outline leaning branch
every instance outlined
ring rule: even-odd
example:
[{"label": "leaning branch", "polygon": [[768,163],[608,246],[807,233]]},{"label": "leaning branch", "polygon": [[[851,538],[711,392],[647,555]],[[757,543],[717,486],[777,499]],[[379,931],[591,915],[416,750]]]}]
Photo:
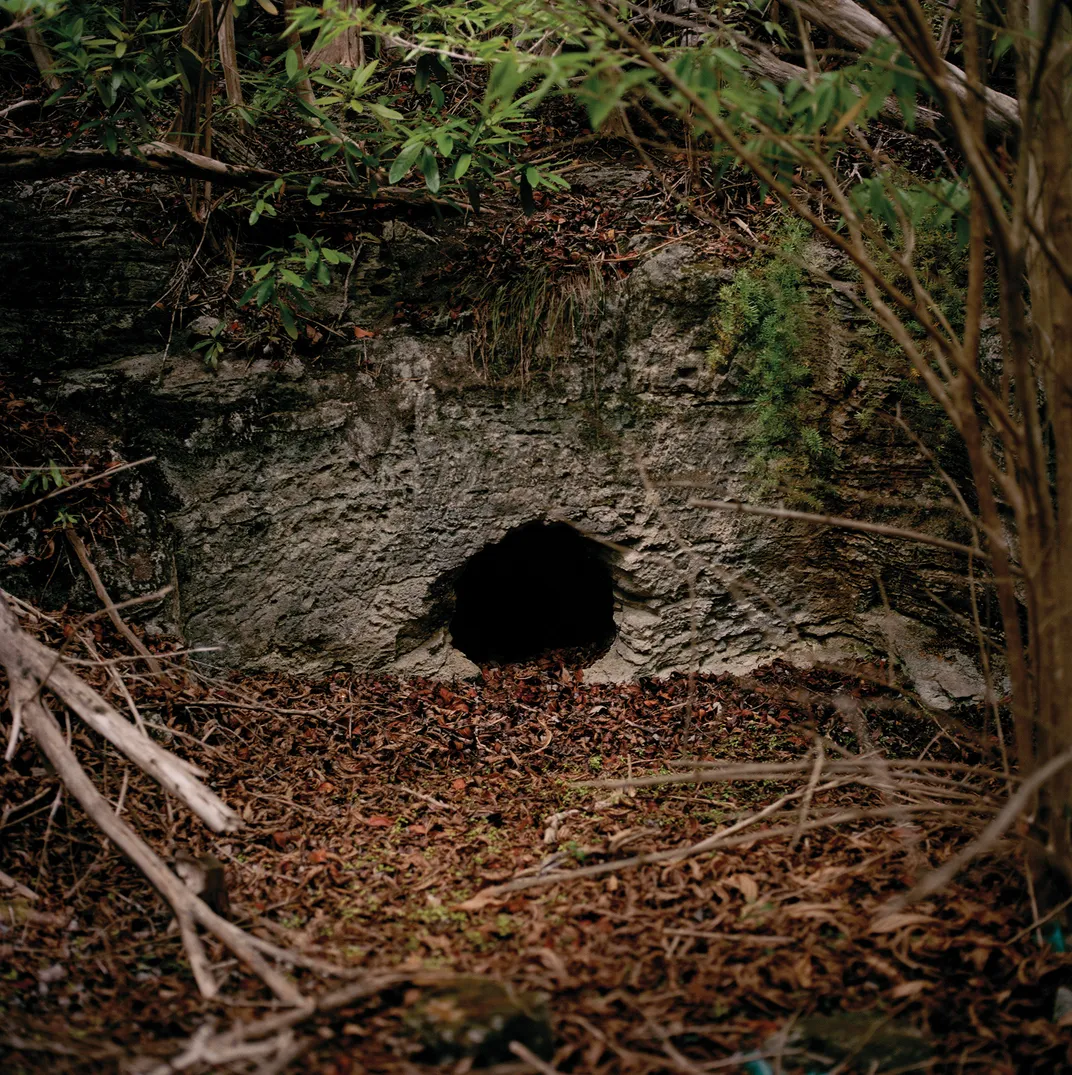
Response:
[{"label": "leaning branch", "polygon": [[[805,18],[862,50],[870,48],[876,41],[894,36],[887,24],[852,0],[791,0],[792,4]],[[1007,134],[1018,132],[1020,125],[1019,105],[1016,99],[986,86],[982,91],[985,107],[986,124],[994,133]],[[980,92],[978,87],[971,84],[964,70],[947,61],[942,60],[952,81],[956,95],[962,100]]]},{"label": "leaning branch", "polygon": [[306,999],[292,982],[266,962],[243,931],[220,918],[175,875],[145,841],[114,811],[83,769],[40,697],[40,687],[28,666],[17,661],[6,661],[10,686],[10,703],[61,779],[92,820],[104,833],[146,876],[174,911],[197,984],[204,997],[214,996],[219,990],[208,957],[193,924],[198,921],[220,938],[235,955],[246,963],[284,1004],[303,1005]]},{"label": "leaning branch", "polygon": [[[197,778],[202,772],[143,734],[111,706],[91,687],[62,664],[57,654],[23,631],[8,603],[6,594],[0,590],[0,660],[13,682],[16,676],[33,680],[38,694],[46,687],[54,693],[92,728],[110,742],[124,755],[194,812],[208,827],[217,832],[235,831],[241,824],[240,817]],[[12,736],[16,736],[19,724],[17,714]]]},{"label": "leaning branch", "polygon": [[[688,501],[688,506],[806,522],[827,526],[873,534],[894,539],[911,541],[959,553],[983,562],[989,562],[991,557],[980,549],[919,531],[842,517],[750,504],[734,501],[713,500],[693,498]],[[1019,569],[1013,569],[1012,574],[1019,574]]]},{"label": "leaning branch", "polygon": [[[70,150],[56,147],[26,146],[0,149],[0,181],[26,181],[60,177],[80,172],[97,170],[173,176],[200,180],[233,187],[257,188],[283,180],[289,192],[301,194],[310,189],[310,184],[269,169],[224,162],[159,141],[151,141],[132,149],[120,149],[114,154],[102,148]],[[455,209],[459,207],[450,200],[391,189],[380,189],[374,196],[361,192],[351,184],[340,180],[323,179],[315,185],[318,192],[330,191],[367,205],[395,204],[413,206],[433,206]]]},{"label": "leaning branch", "polygon": [[163,675],[163,669],[156,658],[133,632],[120,615],[89,555],[84,542],[73,528],[67,527],[66,534],[69,542],[112,623],[118,632],[145,661],[150,671],[158,677]]}]

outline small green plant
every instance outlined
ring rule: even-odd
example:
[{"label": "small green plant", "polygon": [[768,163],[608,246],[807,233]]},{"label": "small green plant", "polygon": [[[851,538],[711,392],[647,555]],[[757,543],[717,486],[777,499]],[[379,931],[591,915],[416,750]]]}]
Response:
[{"label": "small green plant", "polygon": [[330,284],[333,269],[340,265],[350,265],[353,260],[349,254],[329,247],[319,238],[297,233],[292,238],[295,246],[290,250],[276,248],[269,251],[267,260],[246,270],[252,277],[252,282],[240,301],[240,306],[252,303],[261,308],[268,306],[275,309],[288,336],[296,341],[299,334],[299,319],[313,312],[308,296],[317,288]]},{"label": "small green plant", "polygon": [[587,858],[587,853],[577,840],[569,840],[563,846],[562,850],[579,864],[583,864]]},{"label": "small green plant", "polygon": [[95,130],[102,144],[113,154],[123,145],[133,146],[153,132],[152,114],[164,103],[160,92],[185,77],[169,49],[182,31],[181,25],[168,25],[166,12],[155,11],[133,23],[125,23],[121,8],[76,2],[44,23],[45,38],[56,60],[50,72],[62,82],[46,103],[50,105],[73,95],[86,105],[100,105],[104,112],[79,121],[76,134]]},{"label": "small green plant", "polygon": [[779,227],[775,241],[779,251],[772,256],[760,255],[720,291],[721,305],[714,325],[715,335],[706,355],[714,367],[725,373],[735,361],[743,370],[742,389],[753,397],[753,420],[750,432],[750,444],[757,468],[767,483],[806,501],[817,476],[832,456],[817,426],[807,423],[808,388],[813,377],[803,352],[808,335],[807,314],[808,300],[800,261],[810,231],[794,220]]},{"label": "small green plant", "polygon": [[55,460],[50,459],[47,466],[34,469],[23,481],[20,486],[20,490],[36,494],[44,494],[63,487],[69,484]]},{"label": "small green plant", "polygon": [[225,351],[224,335],[227,329],[222,321],[211,330],[210,336],[194,344],[194,350],[203,350],[205,366],[215,371],[218,367],[219,359]]},{"label": "small green plant", "polygon": [[601,307],[604,291],[604,282],[597,264],[590,263],[570,271],[558,271],[551,265],[533,265],[506,279],[481,280],[471,298],[473,309],[473,354],[488,382],[516,374],[525,382],[536,372],[551,372],[555,356],[569,349],[574,339],[589,329]]}]

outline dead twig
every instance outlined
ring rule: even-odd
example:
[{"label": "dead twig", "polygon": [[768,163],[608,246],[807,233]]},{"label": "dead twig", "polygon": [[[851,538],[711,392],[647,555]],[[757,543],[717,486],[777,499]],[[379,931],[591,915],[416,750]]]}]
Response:
[{"label": "dead twig", "polygon": [[160,664],[120,616],[97,571],[80,536],[72,527],[68,527],[65,532],[69,543],[73,549],[81,565],[89,578],[98,597],[101,601],[109,618],[119,633],[145,661],[150,670],[154,675],[162,677],[164,673]]},{"label": "dead twig", "polygon": [[879,914],[891,913],[941,890],[972,860],[992,849],[1025,808],[1036,790],[1049,779],[1072,762],[1072,748],[1057,755],[1025,778],[1018,789],[978,837],[962,850],[918,882],[909,892],[890,901]]},{"label": "dead twig", "polygon": [[156,456],[150,456],[136,461],[115,466],[103,472],[64,486],[55,489],[51,492],[29,503],[0,511],[0,518],[26,511],[43,503],[57,496],[66,494],[76,489],[113,476],[125,470],[155,461]]},{"label": "dead twig", "polygon": [[[58,661],[58,655],[23,631],[0,590],[0,662],[7,668],[10,678],[21,677],[33,682],[35,697],[45,686],[54,693],[83,720],[168,791],[190,808],[212,830],[218,832],[233,831],[241,825],[241,819],[198,779],[203,770],[169,752],[126,720],[91,687]],[[15,729],[20,725],[25,709],[12,706]]]},{"label": "dead twig", "polygon": [[[806,522],[849,530],[875,534],[879,536],[925,544],[970,556],[979,561],[990,562],[990,557],[980,549],[919,531],[842,517],[832,516],[783,508],[768,507],[733,501],[712,500],[693,498],[688,501],[688,506]],[[1019,567],[1011,564],[1010,569],[1016,575],[1021,574]]]}]

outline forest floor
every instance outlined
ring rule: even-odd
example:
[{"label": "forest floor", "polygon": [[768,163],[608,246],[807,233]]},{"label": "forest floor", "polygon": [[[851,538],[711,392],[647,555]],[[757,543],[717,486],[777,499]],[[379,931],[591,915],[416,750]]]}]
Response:
[{"label": "forest floor", "polygon": [[[854,675],[769,666],[747,680],[700,676],[691,703],[687,676],[627,685],[585,685],[579,670],[552,656],[529,665],[485,669],[480,682],[451,684],[336,674],[318,681],[264,677],[192,678],[170,689],[130,676],[136,702],[154,737],[206,770],[209,784],[245,819],[242,831],[217,839],[76,724],[74,746],[104,792],[160,853],[211,851],[226,864],[234,920],[268,940],[353,967],[418,973],[441,970],[494,976],[546,1002],[554,1037],[553,1069],[565,1073],[742,1071],[741,1052],[774,1050],[780,1032],[823,1016],[867,1012],[934,1072],[1039,1072],[1072,1070],[1067,1028],[1053,1022],[1054,992],[1072,960],[1038,944],[1018,852],[977,860],[945,892],[890,915],[883,906],[962,845],[1004,788],[967,782],[980,755],[965,750],[933,720],[890,703],[898,696],[874,684],[884,670],[863,667]],[[0,774],[0,868],[38,892],[32,903],[0,895],[0,1069],[7,1073],[131,1070],[132,1056],[167,1058],[200,1024],[253,1018],[272,1007],[260,983],[210,942],[223,990],[213,1002],[200,999],[169,913],[146,882],[67,800],[28,739]],[[293,1068],[314,1073],[415,1073],[435,1070],[406,1022],[419,991],[398,986],[318,1019],[315,1045]],[[885,756],[963,763],[964,811],[957,813],[957,792],[930,811],[865,779],[802,795],[816,749],[852,757],[863,737]],[[593,781],[667,773],[685,756],[734,762],[808,762],[802,773],[784,779],[609,788]],[[547,872],[593,867],[653,851],[683,848],[750,817],[795,789],[797,798],[713,851],[544,884]],[[895,1062],[898,1044],[882,1034],[884,1070],[918,1070]],[[104,669],[86,664],[85,674],[123,706]],[[34,633],[55,644],[63,637],[59,624],[39,618]],[[774,1058],[770,1070],[805,1071],[799,1055]],[[297,972],[308,992],[331,988],[308,972]],[[463,1057],[438,1070],[465,1072],[472,1060]],[[533,1071],[516,1062],[495,1071]]]}]

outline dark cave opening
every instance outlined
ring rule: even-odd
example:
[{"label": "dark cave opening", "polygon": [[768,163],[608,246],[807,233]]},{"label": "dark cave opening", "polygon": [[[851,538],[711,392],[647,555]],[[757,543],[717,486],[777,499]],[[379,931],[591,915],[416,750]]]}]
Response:
[{"label": "dark cave opening", "polygon": [[565,523],[529,523],[508,533],[502,540],[481,550],[468,561],[455,587],[456,607],[449,627],[454,646],[476,663],[522,661],[559,649],[582,649],[591,660],[607,649],[615,635],[613,582],[599,545]]}]

